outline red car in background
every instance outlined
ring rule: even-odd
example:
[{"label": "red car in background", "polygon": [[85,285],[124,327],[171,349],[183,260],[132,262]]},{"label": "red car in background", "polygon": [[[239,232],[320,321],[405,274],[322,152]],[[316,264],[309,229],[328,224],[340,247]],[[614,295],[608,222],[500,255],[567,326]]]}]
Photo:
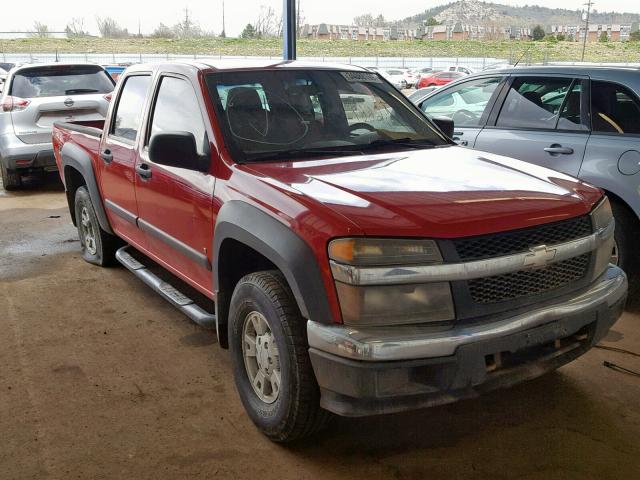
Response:
[{"label": "red car in background", "polygon": [[445,71],[443,72],[436,72],[429,75],[421,78],[416,88],[422,88],[432,86],[440,86],[445,85],[461,77],[465,76],[465,74],[460,72]]}]

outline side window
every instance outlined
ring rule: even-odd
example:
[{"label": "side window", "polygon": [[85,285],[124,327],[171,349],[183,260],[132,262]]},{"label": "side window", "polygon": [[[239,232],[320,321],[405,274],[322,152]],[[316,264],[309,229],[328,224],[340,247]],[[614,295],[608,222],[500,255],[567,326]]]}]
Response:
[{"label": "side window", "polygon": [[593,81],[591,85],[591,106],[592,130],[596,132],[618,134],[640,134],[640,103],[635,95],[623,86],[607,82]]},{"label": "side window", "polygon": [[492,96],[502,79],[501,77],[491,77],[466,82],[428,99],[422,105],[422,110],[431,117],[446,117],[452,119],[457,126],[465,127],[471,127],[480,125],[481,118]]},{"label": "side window", "polygon": [[122,138],[134,142],[136,139],[140,124],[147,92],[150,84],[150,76],[147,75],[143,76],[132,76],[127,78],[119,98],[115,113],[115,120],[112,125],[110,132],[113,136]]},{"label": "side window", "polygon": [[[497,126],[508,128],[556,129],[561,111],[566,104],[567,108],[565,119],[560,128],[567,128],[572,119],[576,118],[575,110],[577,109],[577,119],[580,115],[580,110],[579,90],[576,97],[572,88],[573,80],[570,78],[546,78],[527,77],[517,79],[513,82],[500,112],[497,122]],[[572,92],[571,98],[567,98],[570,88]]]},{"label": "side window", "polygon": [[575,81],[564,101],[558,122],[557,128],[560,130],[586,130],[586,129],[581,120],[581,103],[582,81]]},{"label": "side window", "polygon": [[176,131],[181,131],[193,133],[199,154],[204,154],[206,132],[198,101],[190,82],[174,77],[162,77],[152,117],[149,139],[158,133]]}]

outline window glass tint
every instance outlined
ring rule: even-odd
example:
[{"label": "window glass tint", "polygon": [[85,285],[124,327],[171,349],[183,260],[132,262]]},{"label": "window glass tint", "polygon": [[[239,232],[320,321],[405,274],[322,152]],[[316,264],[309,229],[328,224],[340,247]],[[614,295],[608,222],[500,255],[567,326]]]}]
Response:
[{"label": "window glass tint", "polygon": [[517,79],[513,82],[498,118],[497,126],[509,128],[539,128],[544,129],[555,128],[559,114],[572,82],[570,78],[527,78]]},{"label": "window glass tint", "polygon": [[342,153],[406,148],[407,142],[419,142],[425,146],[440,145],[445,143],[423,116],[418,113],[408,100],[376,75],[366,72],[346,72],[326,70],[310,71],[258,71],[218,73],[208,76],[207,80],[223,130],[236,159],[251,161],[292,157],[291,153],[295,151],[294,159],[322,155],[332,150]]},{"label": "window glass tint", "polygon": [[110,77],[100,66],[62,66],[35,68],[23,70],[14,76],[11,89],[11,95],[24,98],[48,97],[87,94],[105,94],[111,92],[114,86]]},{"label": "window glass tint", "polygon": [[128,140],[135,141],[140,124],[145,100],[150,81],[150,76],[134,76],[127,78],[120,96],[115,115],[115,120],[111,130],[112,134],[118,137],[124,138]]},{"label": "window glass tint", "polygon": [[163,77],[161,82],[153,114],[149,139],[158,133],[179,131],[192,133],[196,141],[198,153],[202,155],[205,151],[206,132],[198,100],[190,83],[184,80],[172,77]]},{"label": "window glass tint", "polygon": [[427,99],[422,105],[422,110],[431,117],[445,117],[451,119],[459,126],[478,126],[490,99],[502,79],[498,77],[470,81],[459,85],[440,94]]},{"label": "window glass tint", "polygon": [[593,131],[598,132],[618,134],[640,134],[640,104],[637,97],[631,92],[624,87],[607,82],[594,81],[591,85],[592,121],[592,127]]}]

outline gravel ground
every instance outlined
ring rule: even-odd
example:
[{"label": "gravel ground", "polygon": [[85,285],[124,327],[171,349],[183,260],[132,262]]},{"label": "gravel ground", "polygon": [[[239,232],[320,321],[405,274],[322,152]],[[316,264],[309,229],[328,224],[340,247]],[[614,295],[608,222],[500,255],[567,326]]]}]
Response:
[{"label": "gravel ground", "polygon": [[[75,228],[71,225],[62,188],[54,181],[11,195],[0,189],[0,421],[0,479],[123,479],[244,478],[277,479],[343,479],[382,478],[403,479],[448,478],[481,479],[637,479],[640,467],[640,378],[603,368],[603,359],[640,372],[640,358],[596,349],[567,366],[538,380],[477,399],[412,413],[362,419],[336,419],[328,429],[316,437],[294,446],[284,447],[272,444],[258,433],[244,413],[233,383],[228,354],[217,346],[214,334],[191,323],[122,268],[102,269],[81,261]],[[604,344],[640,352],[640,306],[632,304],[607,338]]]}]

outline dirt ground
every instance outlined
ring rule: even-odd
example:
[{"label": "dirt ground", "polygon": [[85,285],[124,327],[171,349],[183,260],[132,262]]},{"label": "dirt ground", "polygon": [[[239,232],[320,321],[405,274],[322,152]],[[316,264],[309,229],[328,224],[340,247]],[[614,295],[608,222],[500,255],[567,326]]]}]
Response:
[{"label": "dirt ground", "polygon": [[[633,479],[640,474],[640,378],[603,367],[604,359],[640,372],[640,358],[596,349],[559,371],[520,386],[477,399],[423,411],[365,419],[336,419],[325,432],[296,446],[283,447],[271,443],[258,433],[244,412],[234,387],[228,353],[218,348],[214,334],[193,324],[122,268],[102,269],[82,262],[76,232],[71,224],[62,188],[54,180],[13,195],[0,190],[0,479],[176,479],[180,478],[341,479],[383,478],[400,479]],[[640,352],[640,307],[632,304],[603,344]]]}]

